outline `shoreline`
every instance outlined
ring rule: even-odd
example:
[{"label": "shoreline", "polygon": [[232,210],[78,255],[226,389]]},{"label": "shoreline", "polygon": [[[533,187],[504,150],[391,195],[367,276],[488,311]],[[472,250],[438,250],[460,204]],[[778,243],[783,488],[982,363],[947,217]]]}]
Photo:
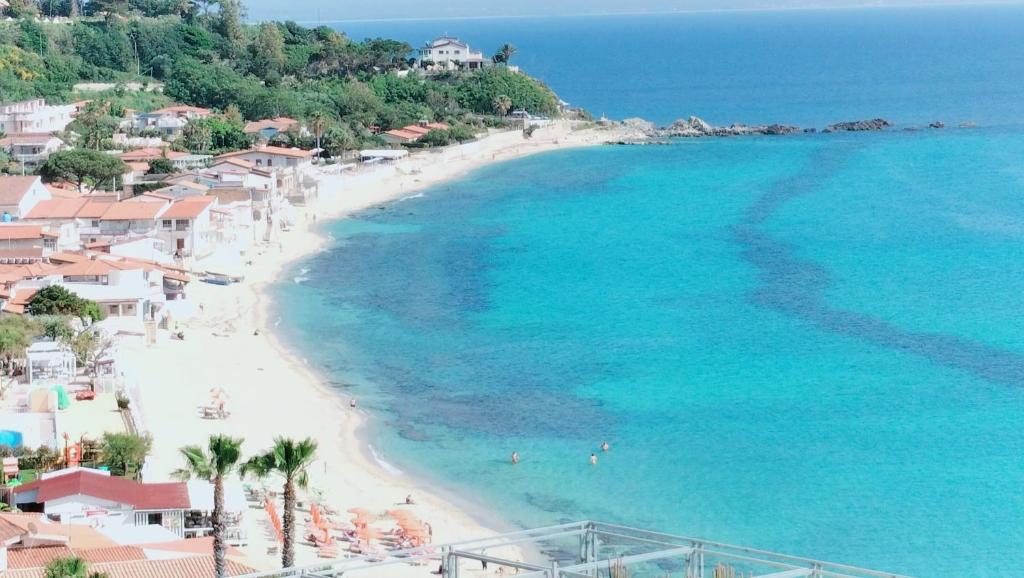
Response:
[{"label": "shoreline", "polygon": [[[242,455],[251,455],[268,447],[275,436],[312,437],[319,442],[318,459],[310,469],[310,487],[323,491],[324,502],[340,512],[356,506],[382,512],[396,507],[409,508],[433,526],[435,543],[492,535],[501,529],[500,515],[489,516],[475,505],[406,472],[389,472],[370,455],[369,428],[374,417],[362,410],[351,411],[344,394],[331,387],[323,373],[309,365],[298,344],[285,343],[273,330],[276,310],[271,289],[291,266],[325,247],[330,240],[317,226],[320,221],[341,219],[378,204],[392,202],[491,164],[544,152],[602,144],[614,135],[614,130],[591,128],[575,131],[569,122],[561,121],[536,131],[529,141],[518,131],[497,133],[441,153],[424,152],[412,156],[394,169],[354,178],[343,191],[341,176],[320,175],[320,198],[308,207],[297,207],[297,213],[316,214],[316,221],[306,218],[270,243],[254,247],[245,258],[252,259],[244,282],[226,287],[192,281],[187,298],[198,308],[196,315],[176,321],[187,338],[171,341],[163,331],[154,347],[130,342],[120,347],[129,388],[136,390],[145,428],[153,437],[153,447],[144,472],[153,480],[165,480],[180,464],[179,447],[204,443],[209,435],[221,433],[246,438]],[[244,548],[249,564],[263,570],[278,568],[277,556],[266,553],[271,544],[266,517],[261,510],[250,509],[246,520],[250,544]],[[231,415],[227,420],[206,420],[198,417],[196,407],[208,400],[213,386],[227,390]],[[296,564],[324,563],[313,547],[304,545],[296,539]],[[391,567],[390,575],[424,575],[423,568],[405,567],[400,571]],[[406,495],[413,495],[416,505],[404,506]],[[505,555],[522,557],[518,547]]]}]

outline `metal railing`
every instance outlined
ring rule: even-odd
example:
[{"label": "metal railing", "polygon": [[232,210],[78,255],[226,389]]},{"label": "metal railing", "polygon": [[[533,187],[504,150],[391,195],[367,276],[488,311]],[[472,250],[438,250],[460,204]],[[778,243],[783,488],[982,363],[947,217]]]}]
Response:
[{"label": "metal railing", "polygon": [[[611,575],[613,566],[636,568],[643,564],[670,563],[687,578],[707,578],[713,575],[715,566],[726,565],[754,578],[908,578],[907,576],[718,542],[593,521],[583,521],[495,535],[478,539],[390,551],[372,556],[358,556],[321,562],[311,565],[245,575],[238,578],[287,578],[296,577],[323,578],[358,575],[360,571],[400,564],[440,564],[443,578],[459,578],[460,562],[475,561],[520,572],[517,578],[592,578]],[[573,561],[559,565],[559,561],[526,562],[489,555],[485,551],[523,544],[551,547],[563,546],[574,537],[578,542],[567,549]],[[657,575],[664,575],[659,568]]]}]

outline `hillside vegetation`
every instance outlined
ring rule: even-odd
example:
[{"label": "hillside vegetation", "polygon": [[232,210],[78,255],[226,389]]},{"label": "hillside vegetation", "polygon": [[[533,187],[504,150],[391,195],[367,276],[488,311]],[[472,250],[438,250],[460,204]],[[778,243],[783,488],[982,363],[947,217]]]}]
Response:
[{"label": "hillside vegetation", "polygon": [[[83,5],[76,0],[13,0],[8,13],[21,19],[0,24],[0,100],[8,101],[40,96],[57,103],[83,98],[97,98],[95,93],[73,93],[73,85],[80,82],[162,82],[164,95],[136,93],[120,89],[101,95],[117,108],[153,109],[171,100],[226,111],[229,107],[247,120],[284,116],[323,123],[324,136],[346,149],[370,137],[369,127],[387,130],[422,120],[481,126],[518,108],[540,115],[557,115],[559,101],[542,83],[499,64],[473,73],[460,71],[426,77],[412,72],[412,47],[402,42],[380,38],[355,41],[328,27],[306,28],[292,22],[245,25],[243,6],[236,0],[222,0],[212,3],[184,0],[93,0]],[[83,15],[61,22],[42,22],[35,16],[66,16],[71,14]]]}]

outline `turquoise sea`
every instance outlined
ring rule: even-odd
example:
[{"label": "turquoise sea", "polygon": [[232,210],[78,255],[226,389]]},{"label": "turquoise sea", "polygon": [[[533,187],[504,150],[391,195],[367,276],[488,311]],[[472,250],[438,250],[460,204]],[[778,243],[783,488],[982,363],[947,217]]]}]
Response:
[{"label": "turquoise sea", "polygon": [[[336,242],[300,264],[277,287],[282,332],[346,395],[355,395],[378,419],[371,441],[381,459],[491,508],[511,524],[536,525],[583,518],[620,522],[926,577],[1024,575],[1024,139],[1024,76],[1004,77],[1024,66],[1024,43],[964,56],[965,39],[943,44],[938,39],[971,34],[962,14],[945,28],[936,20],[921,30],[912,19],[889,24],[933,39],[934,61],[975,59],[1000,68],[939,79],[923,93],[906,125],[941,116],[938,102],[985,108],[988,121],[972,129],[679,141],[671,146],[598,148],[557,152],[491,166],[417,196],[321,226]],[[998,29],[1024,9],[978,9],[978,20]],[[587,458],[606,439],[612,447],[593,468]],[[997,85],[1013,92],[996,98],[977,87]],[[512,450],[523,456],[519,467],[507,465]],[[799,121],[780,110],[767,120]],[[744,38],[743,14],[731,34]],[[991,40],[978,25],[978,45]]]}]

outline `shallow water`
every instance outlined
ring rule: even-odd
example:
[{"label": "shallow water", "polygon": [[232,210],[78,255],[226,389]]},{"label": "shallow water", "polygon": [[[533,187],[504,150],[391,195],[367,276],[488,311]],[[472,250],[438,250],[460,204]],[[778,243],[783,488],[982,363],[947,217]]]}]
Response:
[{"label": "shallow water", "polygon": [[[306,347],[311,359],[385,421],[373,444],[384,459],[490,505],[513,523],[534,524],[585,518],[622,522],[922,576],[974,575],[982,564],[991,576],[1016,576],[1023,565],[1024,401],[1024,277],[1020,273],[1024,232],[1024,132],[1012,128],[690,141],[664,147],[616,147],[558,152],[496,165],[412,199],[325,226],[338,240],[329,250],[300,263],[308,280],[278,285],[286,335]],[[605,439],[613,446],[595,468],[587,458]],[[524,459],[517,468],[506,463],[513,449]]]}]

